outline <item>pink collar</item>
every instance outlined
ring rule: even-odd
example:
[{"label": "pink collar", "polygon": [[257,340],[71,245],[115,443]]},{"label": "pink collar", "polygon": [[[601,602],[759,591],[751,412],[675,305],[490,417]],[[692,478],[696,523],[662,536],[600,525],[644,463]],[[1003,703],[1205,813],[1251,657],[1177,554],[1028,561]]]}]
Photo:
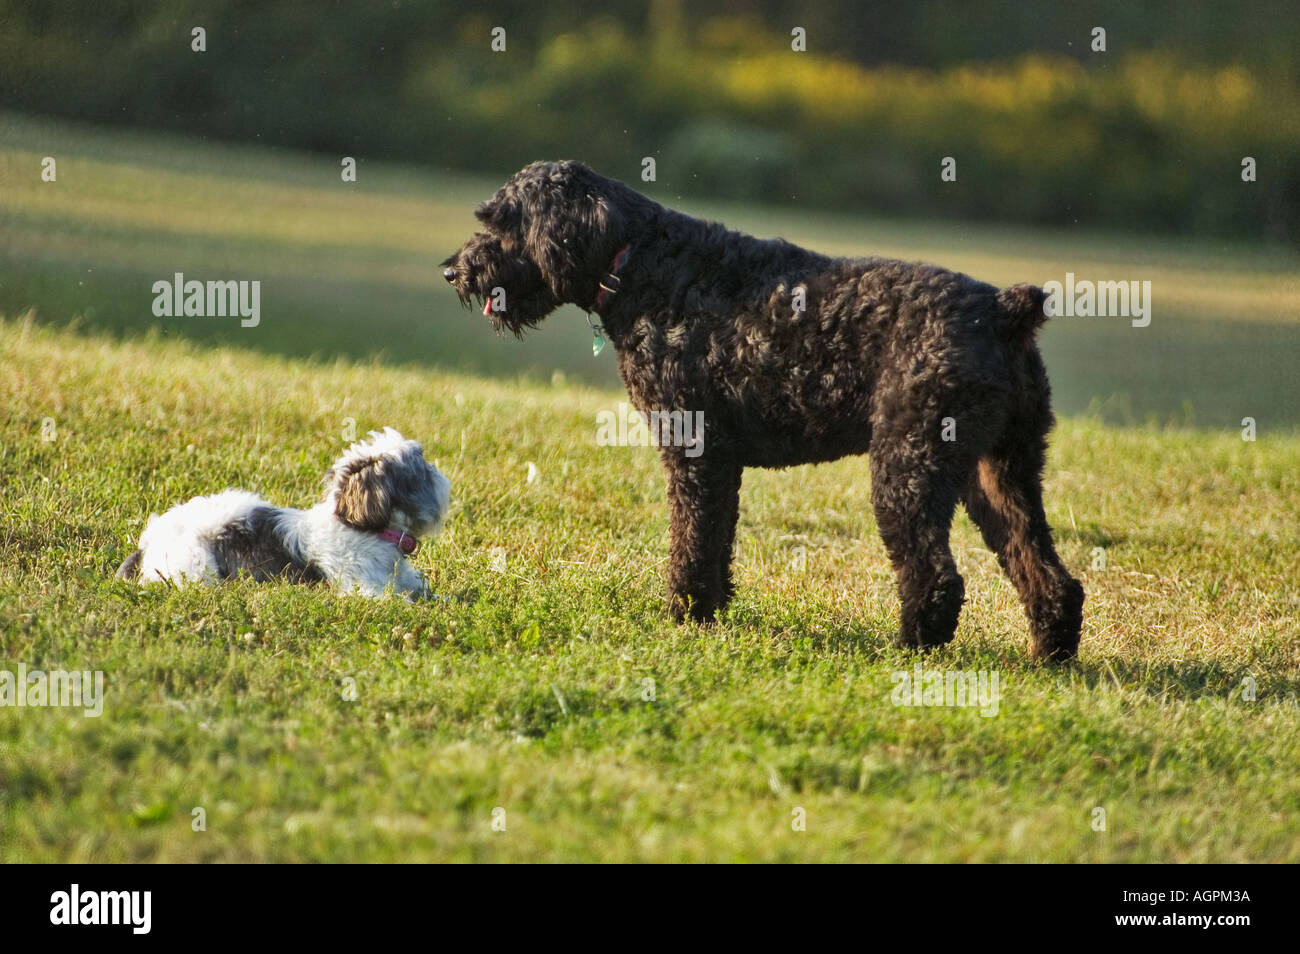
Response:
[{"label": "pink collar", "polygon": [[395,545],[406,555],[414,554],[420,545],[417,539],[404,531],[390,528],[377,533],[379,538]]},{"label": "pink collar", "polygon": [[593,308],[598,310],[604,305],[608,298],[619,291],[621,284],[619,272],[623,267],[631,251],[631,245],[627,244],[616,255],[607,274],[601,279]]}]

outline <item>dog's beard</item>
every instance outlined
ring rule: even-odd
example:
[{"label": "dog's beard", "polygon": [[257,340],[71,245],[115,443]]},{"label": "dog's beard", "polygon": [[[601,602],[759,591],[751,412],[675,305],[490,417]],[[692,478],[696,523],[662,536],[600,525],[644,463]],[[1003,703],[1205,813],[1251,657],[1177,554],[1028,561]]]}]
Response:
[{"label": "dog's beard", "polygon": [[485,299],[482,307],[483,313],[489,320],[497,333],[502,334],[508,331],[517,337],[521,337],[525,329],[534,328],[561,303],[547,290],[522,295],[509,293],[508,286],[499,286],[506,289],[506,306],[501,312],[494,309],[494,298],[490,297]]},{"label": "dog's beard", "polygon": [[465,307],[476,306],[499,334],[508,331],[519,337],[526,328],[533,328],[562,303],[544,280],[540,270],[528,259],[505,251],[498,240],[489,236],[477,236],[459,252],[442,263],[444,267],[454,270],[456,277],[447,279]]}]

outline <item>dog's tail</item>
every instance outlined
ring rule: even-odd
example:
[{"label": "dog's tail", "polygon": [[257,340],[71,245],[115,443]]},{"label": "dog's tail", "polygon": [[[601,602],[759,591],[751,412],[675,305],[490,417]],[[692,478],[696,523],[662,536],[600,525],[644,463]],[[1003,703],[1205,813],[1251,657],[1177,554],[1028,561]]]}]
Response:
[{"label": "dog's tail", "polygon": [[117,579],[124,580],[132,580],[138,578],[140,571],[140,565],[143,554],[141,550],[137,549],[129,556],[123,562],[117,570],[115,575]]},{"label": "dog's tail", "polygon": [[1020,341],[1031,338],[1045,322],[1047,318],[1045,307],[1046,293],[1039,287],[1027,283],[1023,283],[999,291],[996,296],[1001,309],[1003,327],[1008,336],[1014,340]]}]

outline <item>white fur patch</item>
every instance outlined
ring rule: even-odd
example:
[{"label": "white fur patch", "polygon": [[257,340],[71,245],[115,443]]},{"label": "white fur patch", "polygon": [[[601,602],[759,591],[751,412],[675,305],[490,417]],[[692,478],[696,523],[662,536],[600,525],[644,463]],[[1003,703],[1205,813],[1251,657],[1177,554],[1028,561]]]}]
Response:
[{"label": "white fur patch", "polygon": [[141,583],[169,580],[175,582],[218,582],[217,563],[211,551],[211,542],[229,526],[247,522],[249,514],[257,507],[271,505],[254,493],[237,490],[229,490],[219,494],[197,497],[162,514],[151,516],[140,539],[139,549],[143,552],[140,568]]}]

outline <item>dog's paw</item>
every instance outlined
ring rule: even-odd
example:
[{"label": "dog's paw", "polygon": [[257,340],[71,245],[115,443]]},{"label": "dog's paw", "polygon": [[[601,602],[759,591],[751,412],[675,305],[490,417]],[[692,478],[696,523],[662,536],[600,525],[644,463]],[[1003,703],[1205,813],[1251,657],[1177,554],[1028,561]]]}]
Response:
[{"label": "dog's paw", "polygon": [[674,597],[670,602],[669,609],[670,616],[677,624],[692,623],[700,625],[710,625],[716,623],[716,617],[719,607],[691,598]]},{"label": "dog's paw", "polygon": [[945,635],[933,635],[927,638],[916,631],[906,631],[900,630],[894,634],[893,644],[900,649],[926,652],[951,642],[955,637],[955,630]]},{"label": "dog's paw", "polygon": [[1036,662],[1047,663],[1069,663],[1077,660],[1078,650],[1078,639],[1057,642],[1047,641],[1034,641],[1031,645],[1031,656]]}]

